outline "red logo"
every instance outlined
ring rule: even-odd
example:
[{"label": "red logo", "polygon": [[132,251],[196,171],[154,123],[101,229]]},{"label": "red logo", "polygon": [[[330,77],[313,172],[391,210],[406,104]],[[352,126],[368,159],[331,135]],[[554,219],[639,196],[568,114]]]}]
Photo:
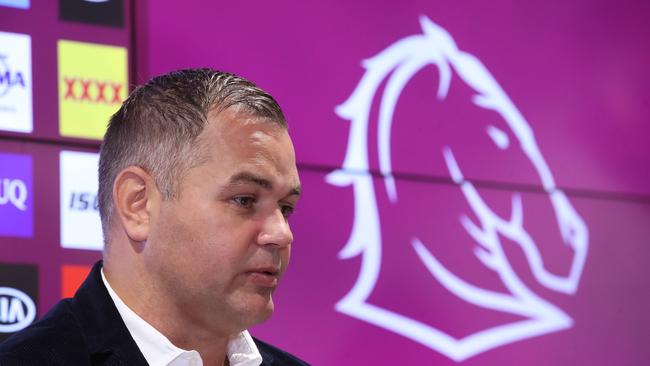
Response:
[{"label": "red logo", "polygon": [[83,265],[63,265],[61,268],[61,298],[73,297],[75,293],[80,286],[83,282],[91,270],[91,266]]},{"label": "red logo", "polygon": [[109,81],[102,81],[90,79],[73,78],[65,77],[64,78],[65,87],[64,100],[85,101],[93,103],[112,104],[121,104],[122,100],[121,98],[122,84]]}]

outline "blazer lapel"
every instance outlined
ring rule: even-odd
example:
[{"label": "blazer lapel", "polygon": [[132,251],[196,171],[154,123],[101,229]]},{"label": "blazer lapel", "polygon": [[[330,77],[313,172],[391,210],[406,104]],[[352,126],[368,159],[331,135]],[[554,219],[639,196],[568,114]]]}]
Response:
[{"label": "blazer lapel", "polygon": [[72,309],[82,328],[91,359],[92,365],[147,365],[146,360],[132,338],[104,285],[101,276],[102,261],[98,261],[93,267],[90,273],[75,295],[71,304]]}]

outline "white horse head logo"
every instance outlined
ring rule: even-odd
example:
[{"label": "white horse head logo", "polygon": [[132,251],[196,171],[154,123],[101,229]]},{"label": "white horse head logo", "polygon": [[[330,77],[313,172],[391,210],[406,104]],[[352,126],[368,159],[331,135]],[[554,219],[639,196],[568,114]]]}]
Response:
[{"label": "white horse head logo", "polygon": [[[397,41],[375,56],[363,62],[365,71],[353,94],[335,110],[340,117],[352,121],[346,157],[341,169],[328,174],[327,181],[332,185],[354,187],[355,217],[350,238],[340,254],[342,260],[362,255],[360,272],[354,287],[335,305],[338,311],[401,335],[441,353],[454,360],[460,361],[503,345],[571,327],[573,320],[564,311],[533,292],[517,275],[503,249],[502,238],[506,238],[519,246],[536,281],[547,289],[566,294],[575,294],[584,266],[588,248],[588,228],[563,192],[557,188],[551,171],[539,149],[531,127],[483,64],[473,55],[459,50],[450,34],[425,17],[421,17],[422,34],[410,36]],[[551,273],[545,266],[537,242],[525,228],[521,195],[513,191],[511,197],[511,216],[505,219],[496,214],[488,205],[471,181],[466,180],[451,147],[444,146],[440,154],[451,177],[462,193],[478,223],[465,214],[459,222],[477,245],[474,253],[483,265],[496,274],[508,292],[504,293],[479,287],[464,280],[445,267],[417,236],[411,239],[412,248],[433,277],[447,290],[459,298],[477,307],[520,316],[523,320],[480,330],[459,339],[434,326],[391,310],[369,303],[368,298],[376,286],[382,263],[382,239],[379,213],[369,164],[368,133],[372,103],[380,86],[385,84],[380,100],[377,124],[377,154],[386,195],[391,202],[398,202],[398,195],[391,165],[390,137],[394,111],[400,94],[414,74],[427,66],[435,66],[439,74],[437,97],[441,101],[447,97],[453,73],[473,91],[472,101],[477,107],[496,112],[501,116],[524,154],[534,168],[551,203],[561,237],[572,253],[568,275],[562,276]],[[486,132],[500,150],[510,146],[508,135],[495,126],[488,126]]]}]

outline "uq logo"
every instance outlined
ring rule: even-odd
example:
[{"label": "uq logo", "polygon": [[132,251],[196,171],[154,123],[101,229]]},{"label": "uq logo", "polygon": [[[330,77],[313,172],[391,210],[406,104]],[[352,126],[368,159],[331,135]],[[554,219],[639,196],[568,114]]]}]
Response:
[{"label": "uq logo", "polygon": [[36,316],[36,307],[34,301],[25,293],[16,289],[8,287],[0,287],[0,333],[10,333],[18,331],[24,328],[33,322]]},{"label": "uq logo", "polygon": [[[550,293],[575,295],[585,262],[588,248],[588,228],[564,193],[557,188],[551,171],[538,146],[530,125],[479,59],[459,49],[451,35],[426,17],[421,17],[422,33],[399,40],[363,63],[365,72],[348,99],[336,108],[336,114],[351,122],[347,151],[341,169],[333,171],[326,178],[331,185],[353,187],[355,208],[354,224],[347,243],[338,256],[343,259],[361,256],[360,272],[353,287],[336,305],[336,310],[417,342],[454,360],[461,361],[492,349],[526,339],[571,328],[573,319],[556,305],[539,294],[539,287]],[[381,220],[391,216],[381,209],[380,202],[395,206],[409,194],[393,177],[395,152],[391,150],[391,134],[398,125],[392,124],[402,96],[418,73],[427,68],[437,70],[438,78],[421,85],[431,86],[433,98],[426,105],[435,104],[442,109],[449,102],[450,92],[461,86],[469,91],[469,104],[483,113],[489,112],[498,117],[503,128],[487,125],[480,136],[490,142],[495,150],[510,154],[518,153],[524,163],[540,180],[552,225],[568,254],[566,276],[546,268],[542,249],[550,244],[529,231],[531,217],[524,218],[524,198],[518,192],[507,192],[510,215],[506,217],[464,173],[471,164],[457,157],[467,141],[455,144],[450,136],[431,157],[454,182],[452,188],[465,211],[459,216],[455,213],[442,214],[460,233],[453,240],[470,242],[474,248],[471,264],[490,274],[490,278],[499,283],[499,290],[467,279],[450,268],[458,264],[440,259],[443,252],[430,249],[435,245],[406,224],[404,231],[412,230],[406,243],[387,242],[382,234],[392,224]],[[460,335],[448,321],[437,323],[410,315],[403,302],[398,306],[384,306],[373,297],[384,273],[382,266],[388,259],[389,246],[399,246],[423,270],[419,272],[448,297],[479,314],[497,314],[491,322],[475,322],[477,328]],[[514,265],[504,245],[506,241],[516,246],[525,259],[517,259],[531,270],[526,279],[522,278],[520,267]],[[382,179],[374,182],[369,166],[376,160]],[[429,226],[438,224],[438,232],[442,235],[448,226],[436,221],[442,216],[433,216]],[[418,288],[419,300],[429,293],[427,288]],[[376,141],[376,153],[369,148],[371,139]],[[376,125],[372,125],[373,110],[377,111]],[[450,251],[457,249],[449,242],[446,249]],[[379,105],[373,108],[375,97]],[[454,124],[465,123],[464,118]],[[466,156],[477,156],[475,151]],[[436,209],[428,207],[425,213]],[[368,133],[376,131],[377,137]]]},{"label": "uq logo", "polygon": [[0,180],[0,205],[12,204],[16,208],[21,211],[26,211],[27,209],[26,203],[28,191],[27,186],[22,180],[18,179],[10,179],[4,178]]},{"label": "uq logo", "polygon": [[32,173],[32,159],[30,155],[15,154],[9,153],[0,153],[0,218],[0,235],[23,237],[31,237],[33,232],[33,214]]}]

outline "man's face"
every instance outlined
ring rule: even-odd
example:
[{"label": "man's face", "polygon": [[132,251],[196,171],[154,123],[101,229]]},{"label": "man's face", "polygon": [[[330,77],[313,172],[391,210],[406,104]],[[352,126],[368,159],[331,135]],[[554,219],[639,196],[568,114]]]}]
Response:
[{"label": "man's face", "polygon": [[210,114],[209,123],[198,139],[206,159],[199,165],[189,170],[181,179],[176,198],[162,202],[158,214],[153,217],[145,258],[147,269],[153,276],[152,284],[165,305],[178,311],[194,325],[229,334],[233,334],[268,318],[273,310],[272,295],[289,262],[292,235],[287,219],[297,201],[300,189],[294,150],[287,131],[271,121],[259,119],[231,108],[217,115]]}]

